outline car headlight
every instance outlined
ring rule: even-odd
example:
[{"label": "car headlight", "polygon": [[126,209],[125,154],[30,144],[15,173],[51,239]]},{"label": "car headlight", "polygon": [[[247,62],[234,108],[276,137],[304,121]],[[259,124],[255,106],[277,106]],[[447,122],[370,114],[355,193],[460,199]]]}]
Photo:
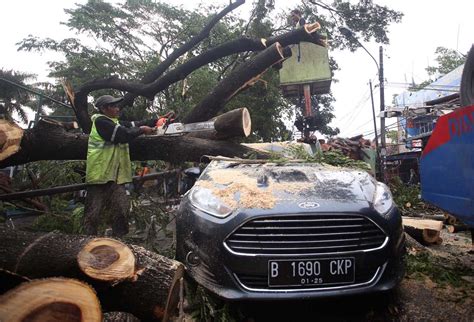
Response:
[{"label": "car headlight", "polygon": [[216,217],[223,218],[227,217],[232,213],[233,209],[225,204],[217,197],[212,194],[211,190],[204,188],[196,186],[192,188],[189,198],[190,202],[198,209]]},{"label": "car headlight", "polygon": [[394,203],[392,195],[389,189],[385,184],[378,182],[377,183],[373,204],[376,211],[377,210],[382,215],[387,213],[394,205]]}]

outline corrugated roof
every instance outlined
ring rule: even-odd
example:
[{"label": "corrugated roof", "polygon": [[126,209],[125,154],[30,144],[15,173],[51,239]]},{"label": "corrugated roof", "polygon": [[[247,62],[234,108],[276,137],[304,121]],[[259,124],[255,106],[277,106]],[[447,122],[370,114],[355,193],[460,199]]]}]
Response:
[{"label": "corrugated roof", "polygon": [[427,102],[451,95],[460,91],[459,90],[464,64],[455,69],[419,91],[413,92],[406,91],[395,97],[396,107],[415,107],[424,106]]}]

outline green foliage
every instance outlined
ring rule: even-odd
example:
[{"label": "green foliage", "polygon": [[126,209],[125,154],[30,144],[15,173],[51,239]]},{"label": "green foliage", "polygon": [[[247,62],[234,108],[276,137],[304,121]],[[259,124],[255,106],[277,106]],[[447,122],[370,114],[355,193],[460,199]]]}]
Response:
[{"label": "green foliage", "polygon": [[433,281],[442,285],[447,284],[457,287],[465,286],[466,282],[460,277],[465,276],[474,276],[474,269],[471,267],[467,267],[455,262],[450,262],[443,259],[439,259],[434,257],[427,252],[422,252],[415,255],[411,254],[407,254],[407,271],[408,275],[416,277],[423,277],[423,275],[429,276]]},{"label": "green foliage", "polygon": [[13,184],[18,187],[21,188],[33,186],[37,189],[48,188],[48,187],[81,183],[84,175],[85,175],[85,161],[40,161],[36,162],[30,163],[22,167],[19,173],[14,176]]},{"label": "green foliage", "polygon": [[[42,189],[56,186],[60,186],[81,183],[85,168],[85,162],[81,161],[40,161],[24,165],[14,177],[13,184],[14,190],[37,189]],[[33,226],[33,229],[44,231],[58,230],[67,233],[79,233],[83,209],[82,205],[75,204],[73,209],[71,201],[75,198],[73,193],[60,194],[42,197],[40,201],[47,206],[49,212],[39,215]]]},{"label": "green foliage", "polygon": [[390,139],[392,142],[397,143],[398,141],[398,131],[392,130],[391,130],[386,133],[386,137]]},{"label": "green foliage", "polygon": [[419,185],[408,185],[402,182],[399,177],[395,177],[389,184],[390,189],[392,193],[394,200],[398,207],[400,211],[404,214],[413,208],[421,208],[425,205],[420,198],[421,191]]},{"label": "green foliage", "polygon": [[450,72],[464,63],[466,59],[466,55],[463,55],[457,51],[443,47],[437,47],[434,53],[438,56],[434,59],[437,62],[438,66],[432,66],[425,68],[430,78],[437,75],[441,76]]},{"label": "green foliage", "polygon": [[285,157],[281,154],[276,153],[271,159],[272,162],[283,163],[287,162],[291,162],[291,159],[301,160],[308,163],[315,163],[326,164],[338,167],[342,167],[358,169],[366,171],[370,171],[370,165],[365,162],[358,160],[354,160],[338,152],[334,151],[324,151],[326,152],[319,151],[313,155],[309,154],[302,145],[291,145],[287,147],[285,153],[290,157]]},{"label": "green foliage", "polygon": [[214,321],[225,322],[234,322],[241,321],[243,317],[242,313],[237,310],[234,306],[216,297],[208,292],[202,287],[197,285],[193,282],[186,283],[186,291],[187,297],[190,302],[190,306],[195,309],[192,312],[192,317],[198,321],[210,322]]},{"label": "green foliage", "polygon": [[[27,123],[28,121],[27,114],[23,107],[24,106],[31,106],[34,100],[33,95],[10,84],[0,80],[0,114],[3,114],[6,119],[12,120],[12,114],[16,112],[22,122]],[[11,70],[0,69],[0,77],[18,84],[24,86],[26,81],[32,79],[34,75],[25,73],[18,72]]]},{"label": "green foliage", "polygon": [[425,70],[427,71],[429,78],[419,84],[413,84],[409,87],[408,91],[417,91],[422,89],[430,84],[440,77],[450,72],[456,68],[460,66],[465,62],[467,55],[468,54],[464,55],[455,50],[443,47],[437,47],[435,51],[436,58],[435,59],[437,66],[428,66]]}]

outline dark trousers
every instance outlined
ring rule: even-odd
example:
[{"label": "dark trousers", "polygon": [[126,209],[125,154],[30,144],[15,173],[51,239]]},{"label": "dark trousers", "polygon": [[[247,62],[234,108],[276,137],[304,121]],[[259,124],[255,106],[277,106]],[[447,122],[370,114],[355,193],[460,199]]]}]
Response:
[{"label": "dark trousers", "polygon": [[92,185],[87,188],[87,194],[85,202],[84,215],[83,221],[84,233],[90,235],[98,235],[98,227],[103,219],[105,212],[109,212],[112,220],[112,234],[119,237],[128,233],[129,229],[128,224],[128,220],[130,208],[130,203],[124,185],[119,185],[114,182],[109,182],[105,184]]}]

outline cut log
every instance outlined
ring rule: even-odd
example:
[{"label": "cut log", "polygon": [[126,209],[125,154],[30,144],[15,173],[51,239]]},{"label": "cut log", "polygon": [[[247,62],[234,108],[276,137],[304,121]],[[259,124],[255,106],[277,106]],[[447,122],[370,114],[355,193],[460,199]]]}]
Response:
[{"label": "cut log", "polygon": [[36,280],[22,284],[18,287],[11,290],[0,297],[0,321],[18,322],[35,321],[49,321],[53,322],[74,321],[87,322],[102,321],[102,314],[99,301],[93,289],[85,283],[73,279],[57,278],[49,278],[51,279]]},{"label": "cut log", "polygon": [[453,216],[447,213],[444,213],[443,215],[445,218],[445,222],[450,225],[458,225],[459,223],[459,222],[456,217]]},{"label": "cut log", "polygon": [[108,238],[98,238],[90,241],[83,247],[77,256],[78,265],[83,272],[88,276],[96,280],[111,282],[118,282],[133,277],[135,273],[135,258],[129,247],[122,243],[116,240]]},{"label": "cut log", "polygon": [[23,130],[19,126],[14,123],[10,122],[6,120],[0,119],[0,160],[3,160],[16,153],[20,149],[20,145],[23,135]]},{"label": "cut log", "polygon": [[193,132],[188,134],[189,136],[212,140],[225,140],[233,138],[239,138],[248,137],[251,132],[251,118],[247,108],[240,108],[225,113],[218,116],[213,119],[214,123],[214,130],[206,131]]},{"label": "cut log", "polygon": [[[270,154],[265,154],[235,143],[229,142],[213,141],[185,136],[155,136],[151,137],[139,137],[130,143],[130,151],[131,159],[136,161],[157,160],[162,160],[174,163],[189,161],[199,162],[202,155],[218,155],[242,157],[247,154],[254,153],[259,158],[269,158]],[[25,130],[21,144],[21,150],[0,162],[0,168],[41,160],[86,160],[88,135],[68,132],[60,125],[41,119],[33,129]]]},{"label": "cut log", "polygon": [[421,213],[410,213],[409,217],[415,217],[419,218],[426,219],[434,220],[444,222],[446,218],[445,217],[445,216],[440,214],[438,215],[432,215]]},{"label": "cut log", "polygon": [[436,243],[440,237],[440,232],[435,230],[425,229],[420,229],[415,227],[409,226],[405,226],[405,230],[407,234],[408,234],[423,245],[429,245],[436,244]]},{"label": "cut log", "polygon": [[436,244],[439,238],[440,232],[443,227],[443,223],[439,221],[435,220],[421,219],[415,218],[411,218],[403,216],[402,218],[402,222],[407,233],[419,242],[425,245]]},{"label": "cut log", "polygon": [[465,231],[469,231],[470,230],[469,227],[465,226],[457,225],[446,225],[448,232],[453,233],[461,232]]},{"label": "cut log", "polygon": [[[38,278],[60,276],[70,277],[83,280],[90,284],[96,289],[104,310],[128,312],[143,320],[165,320],[174,313],[177,307],[179,296],[179,279],[184,275],[184,268],[181,263],[148,251],[141,247],[132,245],[127,245],[131,254],[124,250],[124,244],[112,242],[108,239],[98,239],[88,236],[66,235],[52,232],[47,234],[29,233],[0,227],[0,268],[8,270],[30,278]],[[132,257],[136,260],[133,271],[130,275],[130,261]],[[120,273],[110,271],[119,267]]]}]

